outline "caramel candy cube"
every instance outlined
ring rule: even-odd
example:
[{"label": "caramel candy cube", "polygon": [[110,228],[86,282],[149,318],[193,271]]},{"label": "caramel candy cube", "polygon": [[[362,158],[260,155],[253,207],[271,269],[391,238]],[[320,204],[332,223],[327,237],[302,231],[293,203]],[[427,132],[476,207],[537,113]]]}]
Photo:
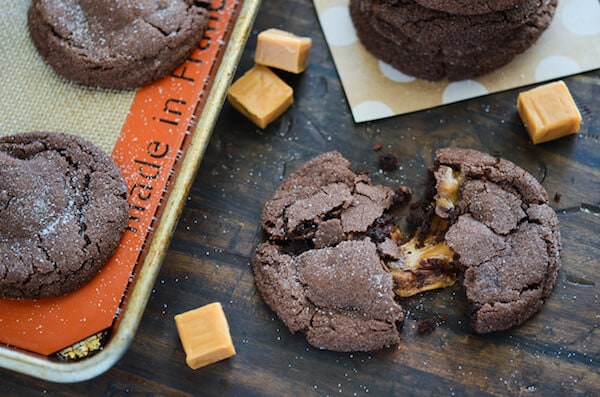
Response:
[{"label": "caramel candy cube", "polygon": [[224,313],[222,306],[218,301],[199,308],[174,316],[176,325],[182,345],[186,354],[186,362],[193,370],[228,358],[236,354],[232,341],[227,320]]},{"label": "caramel candy cube", "polygon": [[517,110],[524,124],[533,143],[536,144],[553,140],[575,133],[579,130],[582,117],[566,85],[562,80],[537,87],[519,94],[517,102]]},{"label": "caramel candy cube", "polygon": [[257,47],[255,53],[255,63],[268,66],[298,74],[305,70],[308,64],[309,53],[313,41],[307,37],[303,37],[278,29],[271,28],[259,33],[257,40]]},{"label": "caramel candy cube", "polygon": [[268,67],[260,65],[256,65],[232,84],[228,91],[228,98],[232,106],[258,126],[263,129],[282,114],[288,108],[293,104],[293,89],[282,80],[272,71]]}]

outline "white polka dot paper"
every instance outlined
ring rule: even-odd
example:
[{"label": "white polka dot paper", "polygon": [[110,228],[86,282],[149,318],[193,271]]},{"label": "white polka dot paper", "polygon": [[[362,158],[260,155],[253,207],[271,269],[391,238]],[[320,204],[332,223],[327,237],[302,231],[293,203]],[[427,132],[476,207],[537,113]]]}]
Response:
[{"label": "white polka dot paper", "polygon": [[600,2],[596,0],[560,0],[553,21],[534,46],[514,59],[511,63],[477,79],[454,82],[445,81],[429,82],[406,75],[378,60],[366,51],[358,39],[351,20],[348,5],[350,0],[313,0],[324,35],[331,52],[354,118],[354,122],[364,122],[412,112],[540,82],[559,79],[566,76],[600,68]]}]

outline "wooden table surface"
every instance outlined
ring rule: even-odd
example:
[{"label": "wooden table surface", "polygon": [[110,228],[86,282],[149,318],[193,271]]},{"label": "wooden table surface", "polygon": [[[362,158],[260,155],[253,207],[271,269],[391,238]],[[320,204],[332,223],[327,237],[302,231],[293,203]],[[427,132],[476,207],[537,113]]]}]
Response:
[{"label": "wooden table surface", "polygon": [[[252,66],[257,31],[276,26],[314,39],[308,71],[298,76],[283,76],[295,89],[295,105],[265,130],[258,129],[226,103],[203,160],[135,338],[126,354],[113,368],[93,380],[72,384],[56,384],[0,369],[0,395],[94,396],[185,395],[223,396],[280,395],[552,396],[600,396],[600,70],[565,78],[584,117],[580,133],[554,142],[535,146],[530,143],[514,107],[519,89],[366,124],[354,124],[311,0],[264,0],[238,69],[238,75]],[[338,150],[350,160],[355,171],[370,171],[373,182],[396,187],[402,184],[412,187],[416,199],[422,196],[426,174],[436,147],[463,146],[501,155],[531,172],[555,199],[550,202],[559,215],[563,244],[562,267],[557,286],[540,313],[524,325],[513,330],[482,336],[472,334],[463,313],[466,302],[458,286],[404,300],[407,317],[400,346],[371,353],[335,353],[309,347],[303,335],[292,335],[262,301],[254,285],[250,264],[254,249],[264,238],[259,222],[262,205],[270,197],[285,176],[308,159],[328,150]],[[172,316],[214,301],[222,302],[229,321],[237,356],[195,371],[187,367]],[[380,172],[376,144],[401,157],[399,170]],[[442,315],[448,318],[430,334],[419,334],[416,321]]]}]

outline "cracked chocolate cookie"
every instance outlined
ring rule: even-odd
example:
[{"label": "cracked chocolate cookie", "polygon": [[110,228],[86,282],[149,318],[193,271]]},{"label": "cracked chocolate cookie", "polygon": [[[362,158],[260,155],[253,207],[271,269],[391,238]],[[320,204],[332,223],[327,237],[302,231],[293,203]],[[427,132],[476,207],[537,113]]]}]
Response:
[{"label": "cracked chocolate cookie", "polygon": [[36,132],[2,137],[0,141],[0,298],[29,299],[64,295],[77,289],[92,279],[104,265],[117,247],[128,221],[128,210],[126,187],[120,171],[112,159],[93,144],[77,136],[59,133]]},{"label": "cracked chocolate cookie", "polygon": [[539,310],[554,288],[560,266],[560,236],[557,216],[549,205],[546,191],[533,176],[511,162],[474,150],[447,147],[437,151],[432,173],[433,186],[426,198],[412,207],[409,223],[415,226],[412,236],[406,240],[388,211],[395,202],[408,202],[411,192],[404,186],[393,192],[389,187],[371,185],[366,175],[354,175],[347,160],[336,152],[326,153],[310,161],[288,176],[263,209],[261,221],[269,239],[258,246],[252,264],[256,286],[263,299],[291,331],[305,333],[310,344],[320,348],[338,351],[368,351],[399,343],[404,314],[396,299],[460,283],[466,292],[472,329],[476,334],[505,330],[523,323]]},{"label": "cracked chocolate cookie", "polygon": [[84,85],[120,89],[135,88],[152,82],[169,74],[186,59],[200,42],[208,22],[208,1],[198,0],[173,0],[153,1],[109,0],[105,1],[87,0],[34,0],[28,12],[28,24],[32,40],[40,54],[57,73],[68,79]]},{"label": "cracked chocolate cookie", "polygon": [[437,161],[434,172],[437,183],[435,202],[435,215],[448,220],[449,226],[445,236],[446,243],[454,251],[462,274],[462,283],[470,305],[469,314],[473,330],[478,333],[485,333],[512,328],[523,323],[539,310],[554,288],[559,270],[561,242],[556,213],[549,205],[547,192],[532,175],[511,162],[478,151],[458,148],[446,148],[436,151]]},{"label": "cracked chocolate cookie", "polygon": [[304,332],[309,343],[318,348],[339,351],[370,351],[398,343],[404,318],[402,309],[395,301],[394,282],[382,259],[382,244],[394,231],[385,213],[394,203],[407,200],[411,195],[407,188],[401,188],[396,191],[384,186],[373,186],[365,175],[357,175],[350,168],[349,162],[337,152],[328,152],[313,159],[288,176],[263,208],[262,223],[268,236],[268,241],[258,246],[252,264],[256,285],[263,299],[293,333]]},{"label": "cracked chocolate cookie", "polygon": [[425,8],[411,0],[350,0],[350,14],[360,40],[366,49],[376,57],[405,73],[422,79],[435,81],[447,78],[451,80],[460,80],[477,77],[490,72],[510,62],[514,57],[530,48],[547,28],[552,20],[556,6],[556,0],[528,1],[518,8],[478,15],[454,15]]}]

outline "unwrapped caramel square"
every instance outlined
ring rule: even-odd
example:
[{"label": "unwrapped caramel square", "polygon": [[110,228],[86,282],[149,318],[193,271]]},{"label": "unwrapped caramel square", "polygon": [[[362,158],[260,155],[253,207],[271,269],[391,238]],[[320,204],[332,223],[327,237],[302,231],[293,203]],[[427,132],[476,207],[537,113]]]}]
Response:
[{"label": "unwrapped caramel square", "polygon": [[524,124],[533,143],[536,144],[553,140],[575,133],[579,131],[582,118],[580,113],[566,85],[563,81],[552,82],[527,91],[521,92],[518,97],[517,104],[517,110]]},{"label": "unwrapped caramel square", "polygon": [[236,354],[230,333],[228,323],[223,310],[222,306],[218,301],[199,308],[174,316],[176,325],[182,345],[186,354],[186,362],[190,368],[195,369],[226,359]]},{"label": "unwrapped caramel square", "polygon": [[260,32],[257,38],[257,47],[255,51],[255,63],[268,66],[298,74],[305,70],[308,64],[309,53],[313,41],[307,37],[301,37],[283,30],[273,28]]},{"label": "unwrapped caramel square", "polygon": [[278,117],[293,104],[293,89],[288,85],[272,71],[268,67],[260,65],[256,65],[232,84],[228,91],[228,98],[232,106],[258,126],[264,128]]}]

